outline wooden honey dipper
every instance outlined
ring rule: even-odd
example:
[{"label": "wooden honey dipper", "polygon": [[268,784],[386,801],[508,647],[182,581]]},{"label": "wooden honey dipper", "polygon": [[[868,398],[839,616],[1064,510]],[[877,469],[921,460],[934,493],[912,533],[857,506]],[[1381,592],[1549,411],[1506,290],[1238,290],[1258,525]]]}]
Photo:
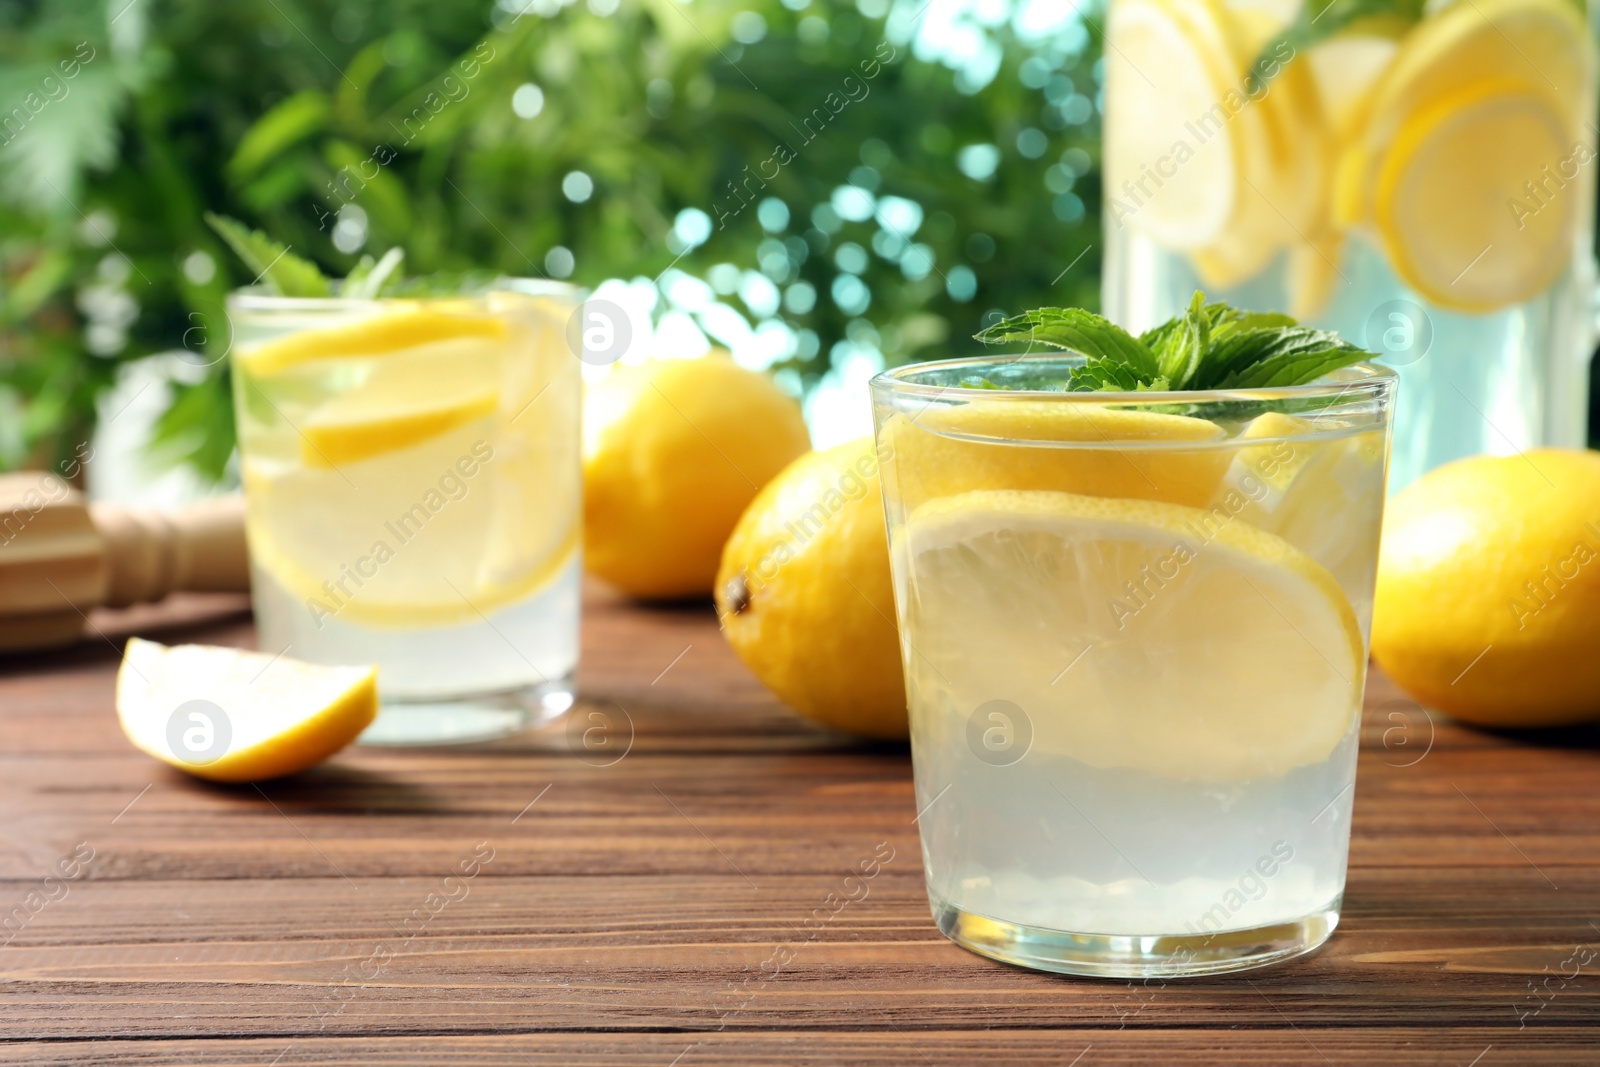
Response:
[{"label": "wooden honey dipper", "polygon": [[173,591],[249,591],[249,575],[242,497],[237,494],[205,500],[172,512],[88,503],[80,492],[52,473],[28,472],[0,475],[0,652],[36,649],[74,643],[82,634],[90,607],[121,607],[160,600]]}]

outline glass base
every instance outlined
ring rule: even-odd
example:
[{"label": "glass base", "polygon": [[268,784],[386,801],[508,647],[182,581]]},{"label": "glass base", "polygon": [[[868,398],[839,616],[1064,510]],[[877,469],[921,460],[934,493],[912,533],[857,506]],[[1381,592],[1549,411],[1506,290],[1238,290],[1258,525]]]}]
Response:
[{"label": "glass base", "polygon": [[968,912],[930,895],[931,910],[942,933],[957,944],[980,955],[1027,968],[1080,976],[1118,978],[1172,978],[1219,974],[1262,967],[1311,953],[1327,940],[1338,924],[1341,899],[1336,897],[1327,907],[1298,920],[1248,929],[1186,935],[1116,935],[1079,933],[1008,923]]},{"label": "glass base", "polygon": [[358,737],[359,744],[381,746],[444,745],[488,741],[544,725],[563,715],[574,704],[573,676],[566,677],[508,692],[415,700],[387,699],[382,702],[376,720]]}]

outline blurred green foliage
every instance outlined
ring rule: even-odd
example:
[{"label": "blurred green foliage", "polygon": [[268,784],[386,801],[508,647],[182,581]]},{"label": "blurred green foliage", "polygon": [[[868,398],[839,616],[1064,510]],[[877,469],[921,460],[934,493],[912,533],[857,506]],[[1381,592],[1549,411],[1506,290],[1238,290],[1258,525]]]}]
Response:
[{"label": "blurred green foliage", "polygon": [[[805,389],[849,357],[897,363],[940,355],[1001,311],[1043,304],[1098,304],[1097,46],[1069,6],[1024,0],[929,7],[920,0],[499,0],[227,0],[0,0],[0,466],[64,458],[94,428],[95,404],[123,362],[178,349],[194,363],[160,425],[160,444],[172,458],[219,477],[233,448],[223,305],[226,290],[252,280],[202,220],[207,209],[243,219],[339,275],[363,253],[403,245],[408,272],[486,268],[519,275],[569,275],[581,285],[640,278],[701,297],[678,300],[715,337],[727,311],[704,315],[705,293],[763,334],[782,378]],[[69,78],[62,62],[93,52]]]}]

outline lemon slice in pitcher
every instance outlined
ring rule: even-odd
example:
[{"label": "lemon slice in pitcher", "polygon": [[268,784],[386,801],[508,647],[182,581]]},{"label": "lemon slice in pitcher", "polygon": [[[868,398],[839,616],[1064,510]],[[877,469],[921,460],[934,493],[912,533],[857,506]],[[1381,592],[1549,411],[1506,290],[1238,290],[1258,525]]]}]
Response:
[{"label": "lemon slice in pitcher", "polygon": [[911,515],[902,541],[915,582],[904,604],[912,708],[950,708],[956,716],[993,699],[1010,700],[1029,716],[1034,732],[1033,753],[1108,768],[1129,768],[1177,779],[1224,782],[1273,777],[1327,759],[1352,730],[1360,708],[1365,659],[1357,618],[1339,586],[1323,567],[1281,539],[1210,511],[1151,501],[1119,500],[1049,492],[979,491],[926,504]]},{"label": "lemon slice in pitcher", "polygon": [[1421,294],[1440,306],[1477,312],[1522,302],[1540,293],[1569,266],[1580,195],[1551,189],[1544,199],[1529,197],[1524,183],[1544,177],[1535,164],[1564,159],[1572,148],[1562,116],[1547,94],[1512,81],[1498,80],[1477,84],[1422,111],[1403,127],[1385,158],[1376,183],[1374,219],[1396,273]]},{"label": "lemon slice in pitcher", "polygon": [[[1225,116],[1222,102],[1232,80],[1232,53],[1216,5],[1200,0],[1183,0],[1178,4],[1148,0],[1118,0],[1107,19],[1105,152],[1104,161],[1109,212],[1149,233],[1166,248],[1195,249],[1217,240],[1234,214],[1242,186],[1241,128],[1224,119],[1214,123],[1204,118],[1214,107]],[[1197,117],[1207,126],[1203,144],[1192,128]]]},{"label": "lemon slice in pitcher", "polygon": [[[1372,222],[1400,278],[1435,304],[1467,311],[1485,311],[1523,301],[1543,290],[1570,260],[1578,215],[1576,202],[1545,177],[1578,151],[1583,116],[1593,91],[1593,57],[1587,26],[1567,0],[1476,0],[1447,8],[1407,33],[1396,56],[1363,108],[1363,127],[1338,164],[1334,200],[1337,219],[1346,224]],[[1529,201],[1528,182],[1547,185],[1540,198]]]}]

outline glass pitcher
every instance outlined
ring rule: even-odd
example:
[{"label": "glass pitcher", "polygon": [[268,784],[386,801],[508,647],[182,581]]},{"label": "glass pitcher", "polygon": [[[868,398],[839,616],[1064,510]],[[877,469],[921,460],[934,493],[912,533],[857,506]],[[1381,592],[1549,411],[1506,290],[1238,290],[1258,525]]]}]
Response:
[{"label": "glass pitcher", "polygon": [[1104,205],[1107,247],[1103,302],[1108,316],[1130,328],[1145,329],[1183,309],[1195,289],[1239,305],[1285,312],[1364,344],[1399,372],[1391,491],[1451,458],[1482,452],[1504,454],[1539,445],[1583,445],[1592,316],[1596,138],[1595,37],[1581,0],[1134,0],[1110,0],[1106,26]]}]

